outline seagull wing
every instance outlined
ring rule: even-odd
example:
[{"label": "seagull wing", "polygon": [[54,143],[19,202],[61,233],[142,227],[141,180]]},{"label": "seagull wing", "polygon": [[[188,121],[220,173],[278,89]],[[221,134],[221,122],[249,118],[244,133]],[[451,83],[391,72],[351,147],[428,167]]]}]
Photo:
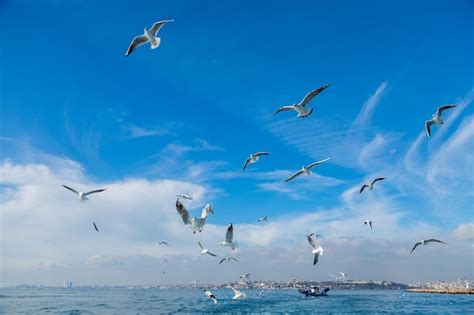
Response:
[{"label": "seagull wing", "polygon": [[425,243],[436,242],[445,244],[448,244],[440,240],[434,239],[429,239],[425,241]]},{"label": "seagull wing", "polygon": [[234,294],[238,294],[239,291],[235,289],[232,287],[230,288],[233,290]]},{"label": "seagull wing", "polygon": [[258,152],[253,155],[255,156],[259,156],[270,155],[270,153],[268,152]]},{"label": "seagull wing", "polygon": [[314,256],[313,265],[316,265],[318,263],[320,255],[320,253],[316,253]]},{"label": "seagull wing", "polygon": [[170,22],[174,22],[174,20],[165,20],[161,21],[154,23],[152,27],[150,28],[150,32],[156,36],[156,35],[160,29],[165,25],[163,24]]},{"label": "seagull wing", "polygon": [[316,249],[316,243],[315,245],[314,241],[310,235],[307,235],[307,239],[312,248]]},{"label": "seagull wing", "polygon": [[223,260],[224,261],[228,259],[224,258],[220,260],[219,264],[222,264]]},{"label": "seagull wing", "polygon": [[375,182],[384,180],[387,178],[381,177],[374,179],[372,182],[373,185]]},{"label": "seagull wing", "polygon": [[321,160],[313,163],[307,166],[307,168],[311,169],[312,168],[316,166],[329,160],[330,160],[330,158],[326,158],[326,159]]},{"label": "seagull wing", "polygon": [[285,180],[283,181],[286,182],[287,182],[299,176],[303,173],[303,170],[301,170],[293,174]]},{"label": "seagull wing", "polygon": [[78,195],[79,193],[79,192],[72,188],[65,185],[62,185],[63,187],[73,192]]},{"label": "seagull wing", "polygon": [[98,229],[95,222],[93,222],[94,229],[98,232],[100,231]]},{"label": "seagull wing", "polygon": [[305,106],[316,96],[324,90],[330,86],[330,84],[327,84],[320,87],[309,92],[303,99],[300,103],[300,105],[304,107]]},{"label": "seagull wing", "polygon": [[360,195],[362,193],[364,189],[369,187],[369,185],[365,184],[361,187],[361,188],[359,192]]},{"label": "seagull wing", "polygon": [[217,257],[217,255],[213,253],[208,251],[207,254],[214,257]]},{"label": "seagull wing", "polygon": [[230,224],[227,229],[225,237],[226,242],[231,243],[232,243],[233,235],[233,226],[234,225]]},{"label": "seagull wing", "polygon": [[107,189],[97,189],[99,190],[95,190],[84,193],[84,197],[85,196],[96,193],[102,192],[106,190]]},{"label": "seagull wing", "polygon": [[203,251],[204,249],[204,248],[200,241],[198,241],[198,244]]},{"label": "seagull wing", "polygon": [[164,241],[160,241],[159,244],[169,245],[168,244],[168,243]]},{"label": "seagull wing", "polygon": [[245,170],[250,162],[251,160],[251,158],[248,158],[245,162],[243,168],[243,170]]},{"label": "seagull wing", "polygon": [[294,106],[292,105],[288,105],[290,106],[283,106],[279,108],[275,111],[274,110],[274,114],[275,114],[285,111],[294,110]]},{"label": "seagull wing", "polygon": [[422,244],[422,242],[417,242],[412,249],[410,253],[411,254],[418,246]]},{"label": "seagull wing", "polygon": [[140,36],[136,36],[132,41],[125,55],[128,56],[138,47],[142,45],[148,41],[147,37],[144,35],[138,35]]},{"label": "seagull wing", "polygon": [[207,218],[210,212],[214,213],[212,209],[212,206],[210,204],[206,204],[206,205],[203,209],[201,215],[201,219],[203,219]]},{"label": "seagull wing", "polygon": [[238,259],[232,257],[230,258],[229,259],[229,260],[233,260],[237,262],[238,262]]},{"label": "seagull wing", "polygon": [[431,133],[430,129],[431,125],[433,125],[435,123],[434,119],[430,119],[432,120],[428,120],[425,122],[425,126],[426,132],[428,136],[429,139],[431,137]]},{"label": "seagull wing", "polygon": [[442,115],[443,111],[444,111],[448,109],[453,108],[457,106],[456,104],[448,104],[450,105],[445,105],[439,106],[437,110],[436,114],[439,118]]},{"label": "seagull wing", "polygon": [[189,217],[189,213],[182,203],[178,200],[176,202],[176,209],[179,214],[181,217],[184,224],[190,224]]},{"label": "seagull wing", "polygon": [[372,230],[372,223],[374,222],[370,221],[369,220],[369,225]]}]

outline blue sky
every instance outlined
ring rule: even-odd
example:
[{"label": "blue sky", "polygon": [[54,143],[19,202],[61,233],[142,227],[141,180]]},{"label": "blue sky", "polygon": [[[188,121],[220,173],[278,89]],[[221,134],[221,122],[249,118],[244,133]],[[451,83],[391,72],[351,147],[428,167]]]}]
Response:
[{"label": "blue sky", "polygon": [[[197,188],[201,195],[190,208],[198,211],[207,202],[212,202],[218,214],[212,217],[212,223],[220,227],[230,222],[243,225],[255,223],[256,218],[265,215],[282,221],[322,212],[330,221],[334,213],[357,218],[378,209],[395,220],[397,224],[413,229],[426,224],[430,231],[450,233],[465,224],[472,235],[473,170],[472,110],[473,86],[473,3],[469,1],[366,1],[362,4],[349,1],[192,1],[107,2],[2,1],[0,5],[1,41],[6,44],[1,47],[0,157],[3,161],[2,202],[15,202],[14,191],[25,183],[12,178],[19,175],[10,169],[42,165],[72,185],[89,185],[109,187],[134,180],[163,181],[173,180]],[[156,51],[142,46],[129,57],[123,56],[131,40],[157,20],[175,18],[160,31],[161,45]],[[314,114],[303,122],[292,113],[271,114],[277,107],[298,101],[310,90],[327,83],[332,85],[313,101]],[[424,122],[439,105],[459,102],[459,108],[446,115],[447,125],[435,128],[430,142],[423,133]],[[330,162],[318,168],[316,176],[284,185],[279,182],[301,166],[331,156]],[[354,196],[354,191],[363,181],[379,175],[389,178],[370,196]],[[273,153],[242,174],[241,167],[248,154],[261,150]],[[3,243],[13,246],[13,241],[3,237]],[[176,220],[172,202],[168,210]],[[337,219],[324,228],[331,230]],[[176,192],[170,190],[167,199]]]}]

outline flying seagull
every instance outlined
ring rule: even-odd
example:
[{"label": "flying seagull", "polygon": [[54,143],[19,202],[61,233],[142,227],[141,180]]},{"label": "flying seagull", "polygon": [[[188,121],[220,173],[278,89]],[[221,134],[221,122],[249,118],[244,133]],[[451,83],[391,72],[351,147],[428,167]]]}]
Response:
[{"label": "flying seagull", "polygon": [[333,277],[337,280],[342,279],[340,278],[344,278],[346,277],[346,273],[340,272],[340,271],[338,272],[340,276],[336,276],[331,274],[328,275],[332,277]]},{"label": "flying seagull", "polygon": [[170,22],[174,22],[174,20],[165,20],[154,23],[150,29],[144,28],[144,34],[136,36],[132,41],[125,55],[127,56],[131,54],[136,48],[148,42],[151,44],[151,49],[157,48],[160,44],[161,38],[157,37],[157,34],[164,24]]},{"label": "flying seagull", "polygon": [[209,299],[211,299],[214,303],[215,304],[219,303],[218,302],[214,294],[210,291],[206,289],[202,289],[203,291]]},{"label": "flying seagull", "polygon": [[258,219],[258,222],[267,222],[269,220],[268,216],[264,216],[264,217]]},{"label": "flying seagull", "polygon": [[192,200],[193,198],[193,197],[187,194],[178,194],[177,197],[179,199],[183,199]]},{"label": "flying seagull", "polygon": [[369,188],[367,189],[372,190],[374,188],[374,184],[378,181],[381,181],[387,179],[383,177],[378,177],[380,178],[375,178],[372,182],[368,184],[364,184],[361,188],[359,192],[360,195],[364,190],[365,188]]},{"label": "flying seagull", "polygon": [[99,232],[99,230],[95,222],[93,222],[94,229],[98,232]]},{"label": "flying seagull", "polygon": [[61,185],[65,188],[71,191],[76,194],[81,202],[86,202],[84,201],[89,200],[87,197],[88,195],[105,191],[107,189],[102,189],[94,190],[87,192],[80,192],[72,188],[65,185]]},{"label": "flying seagull", "polygon": [[240,276],[240,279],[243,280],[248,279],[250,277],[250,273],[246,273],[248,274],[244,274]]},{"label": "flying seagull", "polygon": [[446,244],[445,242],[435,239],[430,239],[426,240],[423,240],[419,242],[416,243],[412,249],[410,253],[410,254],[420,245],[427,245],[429,243],[435,243],[433,242],[439,243]]},{"label": "flying seagull", "polygon": [[314,254],[313,266],[314,264],[315,266],[318,262],[320,256],[322,256],[324,251],[322,247],[318,245],[315,244],[311,236],[309,235],[307,235],[307,239],[309,243],[312,248],[312,254]]},{"label": "flying seagull", "polygon": [[255,153],[250,155],[245,162],[243,167],[243,171],[246,170],[247,166],[250,164],[256,163],[262,155],[263,156],[271,154],[268,152],[257,152]]},{"label": "flying seagull", "polygon": [[238,243],[233,241],[233,226],[231,222],[228,227],[225,236],[225,240],[219,243],[220,245],[230,247],[233,251],[237,246],[238,248]]},{"label": "flying seagull", "polygon": [[294,110],[298,113],[297,117],[301,118],[308,117],[313,112],[313,108],[306,108],[306,104],[307,106],[312,100],[312,99],[324,90],[330,86],[330,84],[327,84],[311,91],[298,103],[286,106],[283,106],[277,109],[274,113],[275,114],[284,111]]},{"label": "flying seagull", "polygon": [[365,220],[364,223],[364,225],[369,225],[372,230],[372,227],[373,221],[367,220]]},{"label": "flying seagull", "polygon": [[436,112],[432,117],[431,119],[426,121],[425,123],[425,127],[428,138],[432,137],[431,136],[431,132],[430,127],[434,124],[444,125],[444,120],[442,120],[441,116],[444,111],[448,109],[453,108],[457,106],[456,104],[450,104],[448,105],[443,105],[438,107]]},{"label": "flying seagull", "polygon": [[225,261],[229,261],[233,260],[237,262],[238,262],[238,259],[231,257],[224,257],[224,259],[223,257],[219,263],[220,264],[221,264]]},{"label": "flying seagull", "polygon": [[306,236],[308,237],[315,236],[315,238],[323,238],[323,236],[319,234],[312,233]]},{"label": "flying seagull", "polygon": [[233,289],[234,295],[232,299],[233,300],[241,299],[246,298],[246,297],[245,293],[242,292],[233,288],[234,287],[231,287],[232,291]]},{"label": "flying seagull", "polygon": [[160,245],[170,245],[165,241],[158,241],[160,242],[156,243],[154,247],[156,248],[157,247]]},{"label": "flying seagull", "polygon": [[198,243],[201,249],[201,255],[205,255],[205,254],[215,257],[216,257],[218,256],[214,254],[209,251],[208,249],[204,248],[200,241]]},{"label": "flying seagull", "polygon": [[344,278],[348,275],[346,273],[342,272],[339,271],[338,273],[340,274],[341,278]]},{"label": "flying seagull", "polygon": [[205,222],[209,214],[210,213],[214,213],[210,204],[207,204],[203,209],[200,217],[199,218],[195,217],[190,218],[189,213],[179,199],[176,202],[176,209],[185,225],[189,225],[195,234],[197,230],[198,231],[201,232],[205,224]]},{"label": "flying seagull", "polygon": [[303,166],[301,170],[295,173],[283,181],[286,182],[287,182],[303,174],[306,176],[310,176],[311,174],[311,169],[316,166],[320,164],[329,160],[331,158],[326,158],[326,159],[316,162],[313,163],[306,166]]}]

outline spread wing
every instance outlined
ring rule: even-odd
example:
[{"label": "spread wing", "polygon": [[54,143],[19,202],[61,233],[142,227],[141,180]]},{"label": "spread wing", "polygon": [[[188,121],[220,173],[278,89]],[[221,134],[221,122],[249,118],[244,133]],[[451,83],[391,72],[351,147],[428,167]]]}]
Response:
[{"label": "spread wing", "polygon": [[316,265],[318,263],[320,255],[321,254],[317,253],[314,255],[313,265]]},{"label": "spread wing", "polygon": [[181,217],[184,224],[190,224],[189,217],[189,213],[182,203],[178,200],[176,202],[176,209],[179,214]]},{"label": "spread wing", "polygon": [[97,189],[99,190],[95,190],[84,193],[84,197],[85,196],[96,193],[102,192],[106,190],[107,189]]},{"label": "spread wing", "polygon": [[324,90],[330,86],[330,84],[327,84],[320,87],[309,92],[303,99],[300,103],[300,105],[304,107],[305,106],[316,96]]},{"label": "spread wing", "polygon": [[99,231],[97,227],[95,222],[93,224],[94,228],[98,233]]},{"label": "spread wing", "polygon": [[454,104],[448,104],[450,105],[445,105],[439,106],[437,110],[436,115],[440,117],[445,110],[456,107],[458,105]]},{"label": "spread wing", "polygon": [[267,152],[258,152],[253,155],[257,156],[261,156],[268,155],[271,153]]},{"label": "spread wing", "polygon": [[375,182],[384,180],[387,178],[381,177],[374,179],[372,182],[373,185]]},{"label": "spread wing", "polygon": [[279,108],[275,111],[274,110],[274,114],[275,114],[285,111],[294,110],[294,106],[292,105],[288,105],[290,106],[283,106]]},{"label": "spread wing", "polygon": [[150,28],[150,32],[156,36],[156,35],[160,29],[165,25],[163,24],[170,22],[174,22],[174,20],[165,20],[161,21],[154,23],[152,27]]},{"label": "spread wing", "polygon": [[227,229],[225,237],[226,242],[231,243],[233,238],[233,226],[234,225],[230,224]]},{"label": "spread wing", "polygon": [[418,246],[422,244],[422,242],[417,242],[412,249],[410,253],[411,254]]},{"label": "spread wing", "polygon": [[364,189],[369,187],[369,185],[365,184],[361,187],[361,188],[359,192],[360,195],[362,193]]},{"label": "spread wing", "polygon": [[200,241],[198,241],[198,244],[201,249],[204,250],[204,248]]},{"label": "spread wing", "polygon": [[431,133],[430,129],[431,125],[433,125],[435,123],[434,119],[430,119],[432,120],[428,120],[425,122],[425,126],[426,132],[428,136],[429,139],[431,137]]},{"label": "spread wing", "polygon": [[230,258],[229,259],[229,260],[233,260],[237,262],[239,260],[237,259],[232,257]]},{"label": "spread wing", "polygon": [[214,213],[212,209],[212,208],[211,204],[207,204],[203,209],[201,215],[201,219],[204,219],[208,217],[209,213]]},{"label": "spread wing", "polygon": [[329,160],[330,160],[330,158],[326,158],[326,159],[321,160],[313,163],[307,166],[307,168],[311,169],[312,168],[316,166]]},{"label": "spread wing", "polygon": [[309,243],[312,248],[316,248],[316,243],[315,245],[314,241],[310,235],[307,235],[307,239]]},{"label": "spread wing", "polygon": [[208,251],[207,254],[213,256],[214,257],[218,257],[216,256],[218,255],[214,254],[213,253]]},{"label": "spread wing", "polygon": [[444,244],[448,244],[440,240],[434,239],[429,239],[425,241],[425,243],[434,242],[442,243]]},{"label": "spread wing", "polygon": [[243,168],[243,170],[245,170],[250,162],[251,160],[249,157],[245,162]]},{"label": "spread wing", "polygon": [[62,185],[63,187],[73,192],[78,195],[79,193],[79,192],[72,188],[65,185]]},{"label": "spread wing", "polygon": [[142,45],[148,41],[147,37],[144,35],[138,35],[140,36],[136,36],[132,41],[125,55],[128,56],[138,47]]},{"label": "spread wing", "polygon": [[222,264],[223,260],[224,261],[228,259],[224,258],[220,260],[219,264]]},{"label": "spread wing", "polygon": [[301,170],[293,174],[285,180],[283,181],[286,182],[287,182],[299,176],[303,173],[303,170]]}]

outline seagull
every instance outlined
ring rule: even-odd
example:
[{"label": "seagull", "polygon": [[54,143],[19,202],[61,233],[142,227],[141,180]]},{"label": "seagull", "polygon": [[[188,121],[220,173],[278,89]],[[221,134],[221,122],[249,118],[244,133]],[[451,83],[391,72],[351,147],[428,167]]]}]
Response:
[{"label": "seagull", "polygon": [[98,228],[95,222],[93,222],[94,229],[98,232],[99,232]]},{"label": "seagull", "polygon": [[240,291],[235,289],[232,287],[231,286],[232,291],[233,289],[234,295],[232,299],[233,300],[241,299],[246,298],[246,294]]},{"label": "seagull", "polygon": [[243,171],[246,170],[247,166],[250,164],[256,163],[259,160],[260,156],[270,155],[270,153],[268,152],[257,152],[255,153],[250,155],[245,162],[243,167]]},{"label": "seagull", "polygon": [[312,99],[324,90],[330,86],[330,84],[327,84],[313,90],[306,95],[299,103],[297,103],[287,106],[283,106],[277,109],[274,113],[275,114],[276,114],[283,111],[294,110],[298,113],[297,117],[301,118],[308,117],[313,112],[313,108],[310,109],[305,107],[312,101]]},{"label": "seagull", "polygon": [[332,277],[333,277],[337,280],[338,280],[345,277],[345,274],[340,272],[338,273],[342,276],[337,276],[330,274],[328,275]]},{"label": "seagull", "polygon": [[168,263],[168,260],[165,258],[163,258],[163,261],[166,263]]},{"label": "seagull", "polygon": [[264,216],[264,217],[258,219],[258,222],[268,222],[269,219],[268,216]]},{"label": "seagull", "polygon": [[216,257],[218,256],[212,253],[207,249],[205,249],[201,243],[202,242],[198,242],[199,245],[201,249],[201,255],[205,255],[205,254],[215,257]]},{"label": "seagull", "polygon": [[444,242],[436,239],[429,239],[427,240],[423,240],[419,242],[416,243],[412,249],[410,253],[410,254],[420,245],[427,245],[429,243],[438,242],[436,243],[448,244]]},{"label": "seagull", "polygon": [[136,48],[148,42],[151,44],[151,49],[157,48],[160,44],[162,38],[156,37],[156,36],[159,31],[164,25],[166,23],[170,22],[174,22],[174,20],[165,20],[154,23],[150,29],[144,28],[144,34],[136,36],[132,41],[125,55],[126,56],[130,55]]},{"label": "seagull", "polygon": [[192,200],[193,198],[193,197],[187,194],[178,194],[177,197],[179,199],[183,199]]},{"label": "seagull", "polygon": [[448,109],[453,108],[457,106],[456,104],[451,104],[447,105],[443,105],[438,107],[436,112],[432,117],[431,119],[426,121],[425,123],[425,127],[428,138],[432,137],[431,136],[431,131],[430,129],[431,125],[436,124],[442,125],[444,124],[444,120],[442,120],[441,116],[444,111]]},{"label": "seagull", "polygon": [[237,262],[238,262],[238,259],[231,257],[225,257],[218,263],[221,264],[225,261],[228,261],[233,260]]},{"label": "seagull", "polygon": [[165,241],[159,241],[159,242],[155,244],[154,248],[158,247],[160,245],[170,245]]},{"label": "seagull", "polygon": [[197,231],[201,232],[205,224],[205,222],[209,214],[210,213],[214,213],[210,204],[207,204],[203,209],[200,217],[199,218],[195,217],[190,218],[189,213],[182,203],[181,203],[179,199],[177,199],[176,204],[176,209],[185,225],[190,225],[193,232],[194,234]]},{"label": "seagull", "polygon": [[295,173],[289,177],[285,180],[282,182],[287,182],[303,174],[307,176],[311,175],[311,169],[316,166],[320,164],[329,160],[331,158],[326,158],[326,159],[316,162],[313,163],[306,166],[303,166],[301,170]]},{"label": "seagull", "polygon": [[319,234],[312,233],[306,236],[308,237],[315,236],[315,238],[323,238],[323,236]]},{"label": "seagull", "polygon": [[210,291],[206,289],[202,289],[203,291],[209,299],[211,299],[214,303],[215,304],[219,303],[218,302],[214,294]]},{"label": "seagull", "polygon": [[381,177],[377,178],[375,178],[372,182],[368,184],[364,184],[361,188],[359,192],[360,195],[364,190],[365,188],[369,188],[367,189],[372,190],[374,187],[375,182],[384,180],[387,178]]},{"label": "seagull", "polygon": [[84,201],[89,200],[87,197],[88,195],[105,191],[107,189],[102,189],[94,190],[87,192],[79,192],[76,190],[72,188],[65,185],[61,185],[65,188],[71,191],[77,195],[78,195],[79,199],[82,202],[86,202]]},{"label": "seagull", "polygon": [[238,243],[233,241],[233,226],[231,222],[228,227],[226,232],[225,239],[225,240],[219,243],[220,245],[230,247],[233,251],[237,246],[238,248]]},{"label": "seagull", "polygon": [[372,230],[372,226],[373,222],[374,221],[366,220],[364,221],[364,225],[367,225],[368,224]]},{"label": "seagull", "polygon": [[314,264],[315,266],[318,262],[320,256],[322,256],[324,251],[322,247],[318,245],[318,246],[315,244],[311,236],[309,235],[308,234],[307,239],[308,241],[313,250],[312,249],[312,254],[314,254],[313,266]]},{"label": "seagull", "polygon": [[250,273],[246,273],[248,274],[244,274],[240,276],[240,279],[243,280],[248,279],[250,277]]},{"label": "seagull", "polygon": [[338,272],[341,276],[341,278],[344,278],[348,275],[346,273],[338,271],[340,272]]}]

